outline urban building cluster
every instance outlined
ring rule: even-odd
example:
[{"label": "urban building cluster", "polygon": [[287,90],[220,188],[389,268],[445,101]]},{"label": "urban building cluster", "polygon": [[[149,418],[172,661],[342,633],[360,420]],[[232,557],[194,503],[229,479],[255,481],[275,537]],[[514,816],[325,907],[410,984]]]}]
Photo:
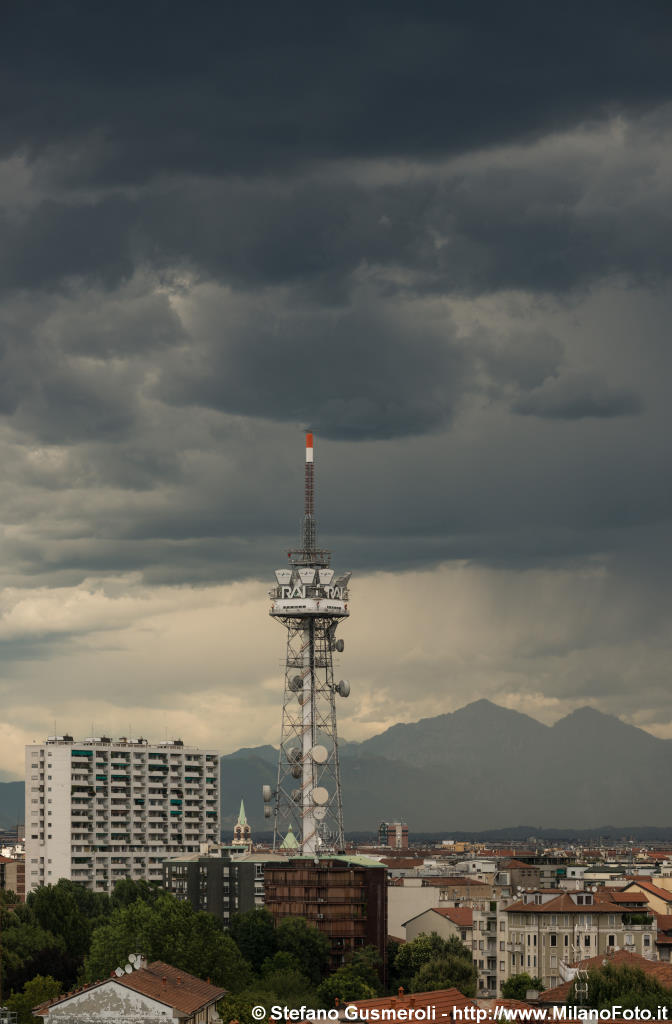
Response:
[{"label": "urban building cluster", "polygon": [[619,848],[595,847],[481,849],[462,844],[461,850],[447,847],[393,853],[382,848],[367,848],[368,856],[378,856],[388,869],[388,926],[391,937],[402,942],[435,932],[443,938],[458,937],[471,951],[478,974],[478,995],[495,999],[508,979],[520,973],[539,978],[547,990],[567,982],[578,963],[594,957],[609,958],[623,951],[655,962],[670,961],[672,946],[672,850],[637,848],[630,843]]}]

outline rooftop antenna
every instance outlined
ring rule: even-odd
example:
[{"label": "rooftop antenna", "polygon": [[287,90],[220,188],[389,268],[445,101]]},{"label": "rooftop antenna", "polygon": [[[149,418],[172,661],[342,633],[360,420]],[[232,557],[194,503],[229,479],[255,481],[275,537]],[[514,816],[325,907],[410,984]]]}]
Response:
[{"label": "rooftop antenna", "polygon": [[349,696],[350,685],[347,679],[334,683],[332,654],[344,650],[344,640],[334,638],[339,622],[348,616],[348,584],[351,573],[345,573],[334,579],[334,570],[330,566],[331,552],[317,547],[317,525],[315,515],[313,434],[308,432],[305,441],[304,510],[299,549],[289,552],[289,567],[275,571],[276,584],[270,592],[271,613],[287,629],[287,644],[280,747],[276,788],[263,787],[266,818],[274,817],[274,850],[286,843],[286,836],[299,837],[303,855],[344,851],[344,840],[335,698]]}]

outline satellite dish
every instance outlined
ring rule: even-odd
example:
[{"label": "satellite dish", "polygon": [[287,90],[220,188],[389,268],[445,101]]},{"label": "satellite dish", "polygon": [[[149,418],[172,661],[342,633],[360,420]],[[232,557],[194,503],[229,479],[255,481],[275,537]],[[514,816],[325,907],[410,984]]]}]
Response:
[{"label": "satellite dish", "polygon": [[137,960],[136,954],[131,953],[133,954],[129,954],[128,961],[133,965],[135,965]]},{"label": "satellite dish", "polygon": [[129,974],[133,972],[133,968],[132,964],[128,963],[127,963],[124,968],[125,973]]},{"label": "satellite dish", "polygon": [[312,748],[310,752],[313,762],[317,764],[324,764],[328,757],[328,750],[322,745],[317,745]]},{"label": "satellite dish", "polygon": [[288,761],[291,763],[299,762],[301,759],[301,750],[297,747],[293,747],[288,750],[287,755]]},{"label": "satellite dish", "polygon": [[339,653],[343,652],[344,648],[344,643],[343,639],[339,639],[335,642],[334,646],[334,649]]},{"label": "satellite dish", "polygon": [[327,803],[329,799],[329,794],[326,788],[321,786],[318,786],[313,788],[311,795],[313,803],[317,805],[323,805]]},{"label": "satellite dish", "polygon": [[264,803],[269,803],[272,797],[272,793],[270,785],[263,785],[262,788],[262,794]]},{"label": "satellite dish", "polygon": [[313,810],[313,817],[319,821],[323,820],[326,816],[327,811],[326,807],[322,806],[316,806]]},{"label": "satellite dish", "polygon": [[114,972],[117,977],[122,977],[124,973],[124,971],[121,967],[117,967]]},{"label": "satellite dish", "polygon": [[266,818],[270,818],[271,816],[271,808],[268,804],[264,806],[264,817]]},{"label": "satellite dish", "polygon": [[292,790],[291,797],[292,801],[296,803],[301,803],[302,793],[301,789],[297,789]]},{"label": "satellite dish", "polygon": [[288,686],[291,691],[295,693],[303,689],[303,678],[297,674],[289,680]]},{"label": "satellite dish", "polygon": [[349,696],[350,692],[350,685],[349,681],[345,680],[340,680],[337,687],[338,692],[341,697],[345,698]]},{"label": "satellite dish", "polygon": [[297,764],[292,768],[291,773],[294,778],[297,779],[301,778],[303,771],[302,767]]}]

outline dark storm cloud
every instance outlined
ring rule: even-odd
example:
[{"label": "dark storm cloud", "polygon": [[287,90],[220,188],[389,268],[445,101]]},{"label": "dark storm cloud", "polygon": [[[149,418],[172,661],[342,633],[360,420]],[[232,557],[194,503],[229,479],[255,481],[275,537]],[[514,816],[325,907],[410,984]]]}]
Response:
[{"label": "dark storm cloud", "polygon": [[72,180],[137,181],[164,170],[221,173],[233,169],[258,169],[327,157],[446,153],[543,132],[599,114],[611,106],[636,107],[669,96],[669,8],[663,0],[648,0],[636,6],[626,2],[566,3],[556,9],[521,1],[504,6],[496,2],[426,3],[346,3],[330,9],[301,3],[288,8],[267,3],[244,6],[163,3],[95,5],[72,1],[54,7],[33,2],[11,3],[3,24],[3,113],[0,143],[7,153],[20,148],[32,155],[65,145],[71,150],[61,169]]},{"label": "dark storm cloud", "polygon": [[605,382],[590,376],[578,374],[570,374],[566,376],[545,381],[540,387],[521,397],[514,403],[513,410],[523,415],[530,415],[553,419],[579,419],[593,417],[610,417],[634,415],[641,413],[643,406],[641,397],[627,389],[611,389]]}]

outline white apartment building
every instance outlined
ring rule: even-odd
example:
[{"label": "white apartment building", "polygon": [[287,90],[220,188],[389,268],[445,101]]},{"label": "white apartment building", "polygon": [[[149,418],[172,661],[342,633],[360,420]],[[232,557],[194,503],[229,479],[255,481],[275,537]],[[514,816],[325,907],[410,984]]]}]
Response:
[{"label": "white apartment building", "polygon": [[162,882],[162,861],[183,853],[198,852],[202,843],[219,842],[219,753],[186,747],[178,740],[153,745],[144,739],[98,737],[77,741],[70,736],[59,736],[26,747],[26,892],[65,877],[96,891],[111,891],[116,881],[127,877]]}]

